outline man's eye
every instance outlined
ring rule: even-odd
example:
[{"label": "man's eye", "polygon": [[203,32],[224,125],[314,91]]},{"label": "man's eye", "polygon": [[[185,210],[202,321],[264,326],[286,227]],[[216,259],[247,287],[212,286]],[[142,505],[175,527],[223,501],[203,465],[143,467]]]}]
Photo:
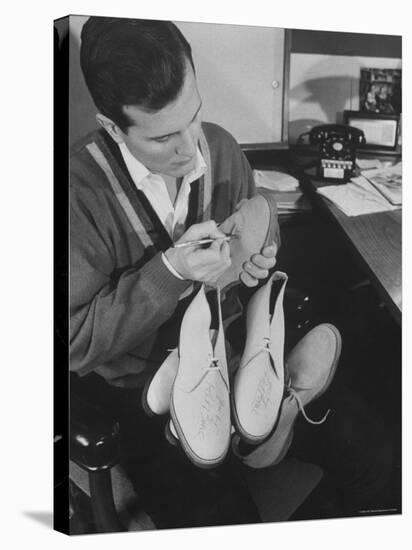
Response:
[{"label": "man's eye", "polygon": [[154,140],[158,143],[163,143],[167,142],[170,138],[170,136],[163,136],[165,137],[157,138]]}]

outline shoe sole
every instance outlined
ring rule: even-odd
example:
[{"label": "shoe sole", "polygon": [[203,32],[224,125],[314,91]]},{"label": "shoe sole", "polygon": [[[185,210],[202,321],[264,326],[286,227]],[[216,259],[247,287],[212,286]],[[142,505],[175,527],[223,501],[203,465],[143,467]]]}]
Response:
[{"label": "shoe sole", "polygon": [[273,427],[269,433],[262,436],[252,436],[247,432],[243,430],[242,426],[237,414],[236,405],[234,395],[231,391],[230,398],[231,402],[232,418],[236,431],[241,439],[246,443],[256,446],[263,442],[269,437],[273,430]]},{"label": "shoe sole", "polygon": [[170,424],[172,421],[170,420],[166,423],[165,428],[165,435],[166,439],[169,443],[175,447],[179,447],[179,439],[175,437],[175,436],[172,431]]},{"label": "shoe sole", "polygon": [[[258,195],[265,200],[267,204],[268,212],[268,222],[267,227],[266,234],[260,247],[263,248],[271,244],[272,244],[272,237],[275,238],[275,235],[272,235],[273,220],[276,215],[272,210],[273,206],[272,207],[270,201],[263,192],[262,194]],[[225,282],[223,275],[217,280],[217,285],[226,290],[232,286],[238,284],[238,276],[236,279],[229,282]],[[226,220],[219,225],[224,227]],[[234,214],[228,218],[232,217],[235,213]]]}]

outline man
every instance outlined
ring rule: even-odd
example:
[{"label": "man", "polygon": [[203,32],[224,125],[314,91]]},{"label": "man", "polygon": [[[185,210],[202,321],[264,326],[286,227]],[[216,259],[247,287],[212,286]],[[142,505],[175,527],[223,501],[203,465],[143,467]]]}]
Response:
[{"label": "man", "polygon": [[[72,312],[71,368],[82,375],[94,370],[117,385],[139,385],[141,373],[147,375],[147,363],[157,364],[166,345],[159,345],[158,332],[176,309],[180,295],[195,281],[214,282],[230,263],[229,244],[218,239],[224,235],[216,226],[230,215],[241,200],[252,196],[255,192],[252,174],[245,158],[232,137],[218,126],[201,124],[201,98],[198,91],[189,45],[173,24],[135,21],[96,19],[88,20],[83,31],[81,61],[87,84],[99,111],[97,119],[104,130],[82,144],[71,160],[72,239],[71,304]],[[268,247],[245,264],[241,279],[245,285],[255,286],[275,264],[275,247]],[[208,249],[191,247],[173,248],[172,243],[200,239],[206,237],[217,239]],[[107,178],[101,176],[107,162],[122,193],[121,201],[116,200]],[[140,229],[133,231],[123,205],[126,201]],[[209,167],[202,155],[202,144],[207,154]],[[163,34],[167,43],[159,47]],[[129,59],[120,49],[126,47]],[[104,160],[101,167],[96,155]]]},{"label": "man", "polygon": [[[242,152],[232,136],[218,126],[201,122],[202,101],[197,85],[190,47],[175,25],[165,22],[96,18],[90,18],[82,30],[81,65],[87,84],[98,110],[97,119],[102,129],[87,137],[75,147],[71,159],[71,287],[71,342],[70,349],[71,369],[92,386],[94,394],[105,395],[119,418],[134,418],[134,422],[122,420],[124,456],[129,457],[130,477],[148,480],[150,487],[138,487],[156,524],[163,527],[234,523],[259,520],[249,501],[242,509],[242,496],[228,475],[218,477],[198,471],[165,445],[163,430],[138,413],[141,388],[166,357],[168,349],[176,346],[179,324],[194,282],[214,283],[230,264],[229,247],[217,225],[231,215],[238,204],[256,193],[251,170]],[[240,277],[241,284],[252,287],[266,277],[275,264],[275,246],[269,246],[246,262]],[[136,441],[146,457],[146,475],[130,473],[135,463]],[[209,248],[193,247],[172,247],[173,243],[197,240],[204,238],[216,239]],[[238,306],[236,287],[227,293],[223,309],[232,314]],[[215,505],[213,499],[223,503],[225,494],[234,498],[237,492],[239,496],[236,506]],[[176,494],[167,507],[157,505],[162,493]],[[195,510],[195,490],[204,502]],[[165,478],[157,488],[152,485],[159,479],[160,471]],[[171,480],[183,481],[169,489]],[[159,463],[165,455],[168,464]]]},{"label": "man", "polygon": [[[140,394],[145,383],[161,364],[170,349],[177,346],[179,325],[195,282],[214,283],[231,263],[229,247],[218,225],[231,215],[242,200],[252,197],[256,192],[250,167],[235,140],[222,128],[201,121],[202,104],[189,45],[175,25],[165,22],[90,17],[82,30],[81,65],[86,82],[98,110],[97,119],[102,129],[88,136],[74,148],[70,163],[71,237],[70,276],[71,370],[78,374],[104,407],[110,407],[121,423],[122,462],[146,508],[158,528],[259,522],[259,515],[236,465],[230,461],[212,472],[194,467],[182,454],[165,443],[162,420],[146,418],[140,407]],[[253,287],[266,278],[276,263],[277,241],[244,263],[239,283],[245,287]],[[238,307],[238,285],[227,292],[223,304],[224,315],[234,314]],[[177,247],[172,245],[204,238],[214,239],[209,248]]]}]

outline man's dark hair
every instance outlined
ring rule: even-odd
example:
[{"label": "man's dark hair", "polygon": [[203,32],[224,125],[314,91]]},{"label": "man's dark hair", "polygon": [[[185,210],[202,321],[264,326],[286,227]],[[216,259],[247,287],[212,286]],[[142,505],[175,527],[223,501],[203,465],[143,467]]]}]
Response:
[{"label": "man's dark hair", "polygon": [[150,112],[155,112],[163,108],[178,97],[184,82],[187,60],[194,66],[190,46],[178,28],[172,22],[148,20],[96,17],[89,17],[82,30],[81,41],[80,62],[87,86],[98,110],[113,121],[125,132],[132,123],[122,110],[123,105],[131,105],[138,106]]}]

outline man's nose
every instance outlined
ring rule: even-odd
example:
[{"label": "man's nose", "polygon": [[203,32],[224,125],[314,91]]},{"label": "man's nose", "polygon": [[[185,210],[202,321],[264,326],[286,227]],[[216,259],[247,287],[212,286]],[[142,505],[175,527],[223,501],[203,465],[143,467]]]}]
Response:
[{"label": "man's nose", "polygon": [[176,147],[176,153],[181,156],[193,157],[196,151],[196,147],[197,143],[196,136],[192,135],[192,134],[188,129],[179,135],[179,141]]}]

